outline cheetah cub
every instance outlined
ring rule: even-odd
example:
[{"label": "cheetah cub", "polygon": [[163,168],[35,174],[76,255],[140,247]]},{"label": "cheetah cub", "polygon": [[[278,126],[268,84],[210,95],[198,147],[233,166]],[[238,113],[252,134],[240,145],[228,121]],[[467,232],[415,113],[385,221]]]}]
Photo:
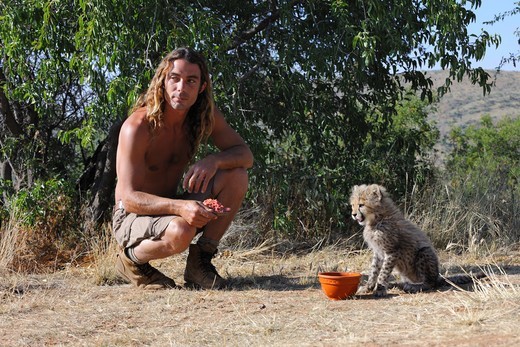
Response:
[{"label": "cheetah cub", "polygon": [[[372,262],[367,282],[359,289],[357,293],[366,293],[373,292],[375,297],[387,297],[388,279],[393,270],[399,273],[401,282],[396,286],[409,293],[428,290],[448,284],[439,274],[439,261],[435,250],[426,234],[410,221],[406,220],[389,196],[385,188],[378,184],[354,186],[350,199],[352,210],[352,218],[364,227],[363,236],[365,241],[373,253]],[[471,276],[460,275],[452,278],[456,284],[470,283],[472,280]]]}]

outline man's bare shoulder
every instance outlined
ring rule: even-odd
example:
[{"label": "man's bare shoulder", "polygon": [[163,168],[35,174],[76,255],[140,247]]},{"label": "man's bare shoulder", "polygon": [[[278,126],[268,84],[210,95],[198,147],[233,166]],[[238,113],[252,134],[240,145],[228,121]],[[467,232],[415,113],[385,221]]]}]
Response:
[{"label": "man's bare shoulder", "polygon": [[145,124],[148,125],[148,121],[146,116],[147,114],[146,110],[147,111],[146,107],[141,107],[136,110],[130,114],[125,122],[126,123],[131,123],[135,125],[139,125],[143,123],[147,123]]},{"label": "man's bare shoulder", "polygon": [[143,107],[136,110],[131,114],[128,117],[124,122],[121,131],[125,134],[130,135],[134,135],[137,133],[143,134],[148,133],[149,125],[148,120],[146,116],[146,109],[147,108]]}]

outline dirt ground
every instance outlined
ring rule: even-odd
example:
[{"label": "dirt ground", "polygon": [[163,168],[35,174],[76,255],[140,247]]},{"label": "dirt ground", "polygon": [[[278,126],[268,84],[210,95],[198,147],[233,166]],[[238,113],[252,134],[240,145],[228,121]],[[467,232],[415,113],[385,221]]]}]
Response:
[{"label": "dirt ground", "polygon": [[[320,271],[343,270],[365,271],[371,257],[368,253],[329,248],[325,250],[302,254],[280,255],[265,249],[249,251],[226,251],[213,261],[221,273],[231,281],[231,289],[222,291],[166,290],[153,292],[133,289],[129,284],[96,285],[94,280],[100,270],[99,265],[80,266],[72,265],[63,270],[44,275],[5,275],[0,280],[0,346],[330,346],[334,345],[355,346],[520,346],[520,252],[503,252],[484,257],[440,254],[444,269],[450,273],[460,272],[462,267],[479,266],[489,274],[489,278],[466,290],[454,289],[415,294],[406,294],[396,289],[386,299],[375,299],[368,294],[341,301],[331,301],[322,292],[316,275]],[[186,253],[165,261],[153,263],[162,271],[171,276],[181,285]]]}]

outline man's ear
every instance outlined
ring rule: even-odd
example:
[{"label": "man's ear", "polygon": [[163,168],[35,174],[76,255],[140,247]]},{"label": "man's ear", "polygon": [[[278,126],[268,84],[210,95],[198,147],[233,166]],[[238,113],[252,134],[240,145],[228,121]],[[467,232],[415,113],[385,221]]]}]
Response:
[{"label": "man's ear", "polygon": [[199,92],[200,95],[206,88],[207,84],[207,82],[204,82],[201,86]]}]

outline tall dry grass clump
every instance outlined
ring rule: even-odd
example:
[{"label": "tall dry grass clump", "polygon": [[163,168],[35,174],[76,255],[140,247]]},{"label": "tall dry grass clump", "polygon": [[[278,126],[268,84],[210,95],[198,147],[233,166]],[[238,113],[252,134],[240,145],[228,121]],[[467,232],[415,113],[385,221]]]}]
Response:
[{"label": "tall dry grass clump", "polygon": [[106,223],[101,228],[100,232],[94,237],[88,240],[89,246],[89,262],[94,270],[93,280],[96,285],[108,285],[122,282],[115,270],[115,265],[117,254],[117,244],[112,234],[111,224]]},{"label": "tall dry grass clump", "polygon": [[73,242],[73,240],[63,240],[55,235],[43,232],[39,228],[25,226],[19,216],[12,215],[1,228],[0,233],[0,268],[4,271],[23,273],[43,273],[52,272],[62,268],[69,264],[79,262],[82,255],[82,251],[83,245],[79,242]]},{"label": "tall dry grass clump", "polygon": [[441,304],[448,308],[455,322],[469,326],[480,326],[494,323],[503,320],[507,320],[511,317],[516,317],[520,311],[520,307],[518,303],[520,299],[520,292],[518,284],[513,283],[510,276],[501,268],[497,266],[492,268],[483,269],[487,276],[486,278],[474,280],[474,285],[471,290],[465,290],[459,287],[455,294],[455,300],[452,298],[441,301]]},{"label": "tall dry grass clump", "polygon": [[11,210],[11,218],[8,219],[6,225],[2,224],[0,227],[0,274],[10,271],[16,270],[15,266],[18,261],[20,253],[26,244],[25,235],[21,230],[21,226],[18,219],[13,218],[14,212]]},{"label": "tall dry grass clump", "polygon": [[459,181],[455,184],[451,181],[443,181],[420,190],[415,187],[407,194],[405,210],[407,216],[415,222],[428,233],[437,248],[455,251],[459,253],[466,252],[475,253],[481,251],[493,250],[502,247],[508,247],[513,244],[520,242],[520,208],[518,203],[520,189],[517,184],[513,186],[509,184],[497,184],[496,177],[492,177],[482,174],[477,185],[473,180]]}]

